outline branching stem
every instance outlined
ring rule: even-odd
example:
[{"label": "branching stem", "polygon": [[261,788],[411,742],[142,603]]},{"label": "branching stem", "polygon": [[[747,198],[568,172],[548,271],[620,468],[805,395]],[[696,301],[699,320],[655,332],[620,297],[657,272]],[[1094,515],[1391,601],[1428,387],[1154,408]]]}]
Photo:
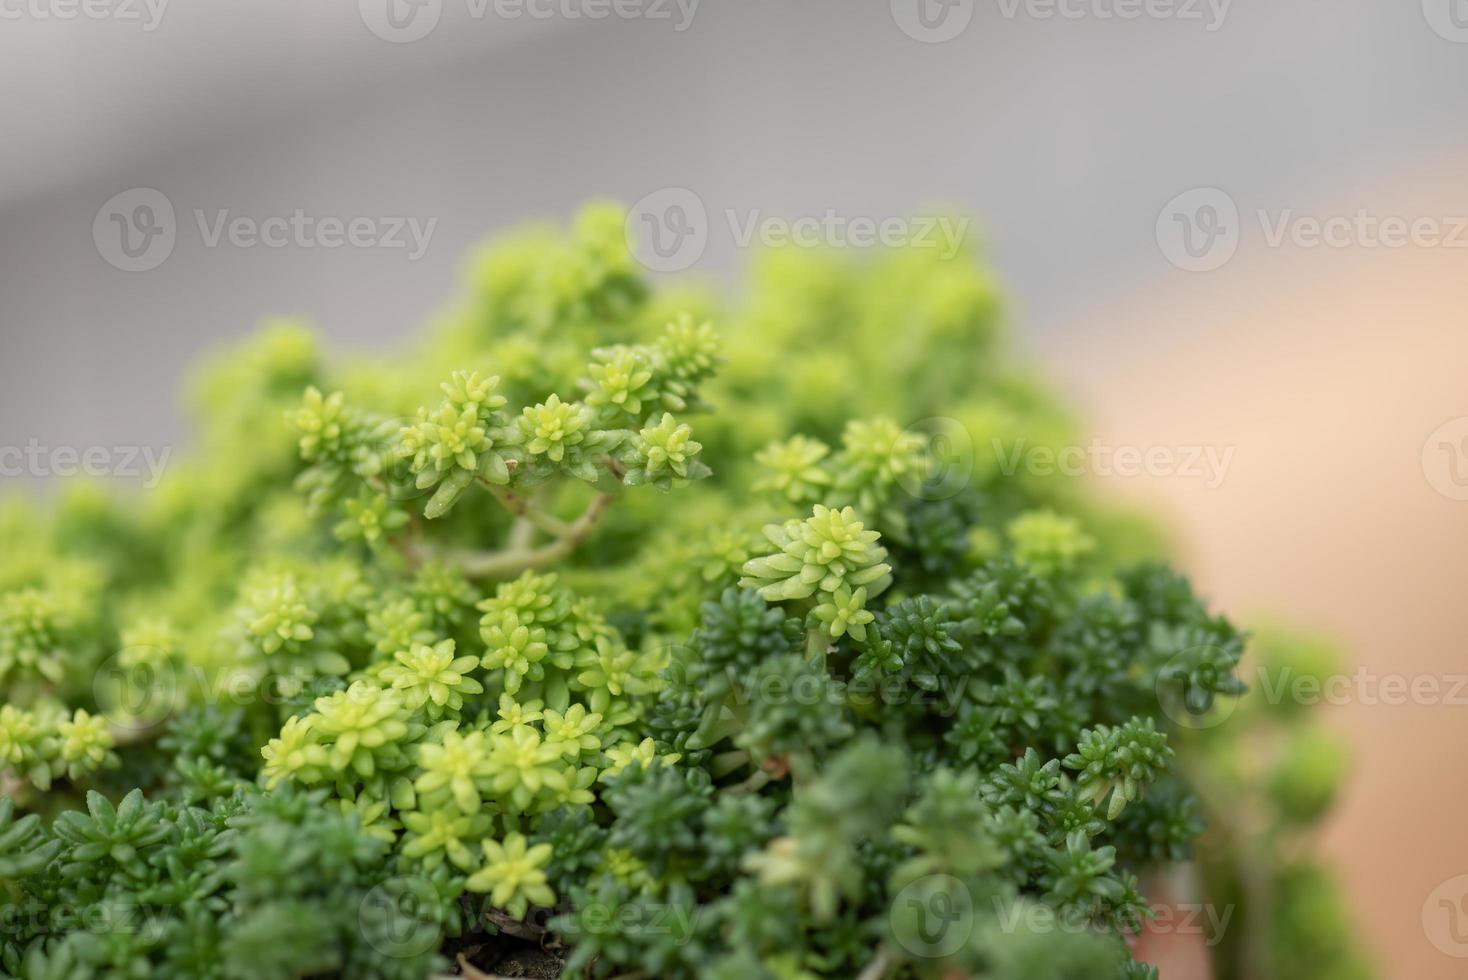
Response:
[{"label": "branching stem", "polygon": [[464,551],[451,551],[435,556],[444,561],[457,566],[470,578],[495,578],[512,577],[523,571],[548,567],[565,559],[579,547],[590,534],[615,498],[610,494],[602,493],[597,495],[577,519],[564,527],[564,531],[552,541],[537,548],[521,548],[511,547],[504,550],[486,552]]},{"label": "branching stem", "polygon": [[506,487],[491,483],[481,478],[479,482],[514,516],[525,521],[555,537],[564,536],[570,529],[570,525],[543,510],[533,501]]},{"label": "branching stem", "polygon": [[881,980],[891,967],[891,960],[886,952],[882,951],[866,966],[858,976],[856,980]]}]

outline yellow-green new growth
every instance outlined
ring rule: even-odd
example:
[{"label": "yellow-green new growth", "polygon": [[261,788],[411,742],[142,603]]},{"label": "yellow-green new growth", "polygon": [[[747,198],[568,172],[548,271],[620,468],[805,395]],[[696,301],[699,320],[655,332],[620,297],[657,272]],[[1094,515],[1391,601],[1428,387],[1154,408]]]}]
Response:
[{"label": "yellow-green new growth", "polygon": [[286,721],[278,736],[271,739],[261,750],[264,764],[261,774],[266,787],[272,789],[284,780],[289,779],[308,784],[320,781],[330,766],[328,752],[312,731],[313,715],[291,717]]},{"label": "yellow-green new growth", "polygon": [[874,595],[883,590],[890,580],[891,567],[885,563],[886,550],[877,544],[880,536],[877,531],[867,529],[850,506],[836,509],[817,504],[809,518],[780,525],[766,525],[763,534],[776,549],[774,554],[749,560],[744,566],[740,586],[756,588],[767,601],[776,602],[810,597],[820,591],[834,594],[840,587],[855,588],[866,586],[869,594]]},{"label": "yellow-green new growth", "polygon": [[381,679],[404,693],[405,706],[414,711],[425,708],[430,718],[439,718],[447,711],[457,711],[463,707],[464,695],[481,693],[484,687],[468,674],[479,665],[479,658],[472,655],[455,657],[455,641],[447,639],[431,646],[417,642],[406,650],[400,650],[394,655],[395,663],[383,668]]},{"label": "yellow-green new growth", "polygon": [[633,442],[635,463],[625,479],[629,484],[649,483],[666,491],[674,482],[703,478],[710,474],[710,469],[696,459],[703,446],[692,439],[692,427],[680,423],[669,413],[664,412],[658,425],[641,428]]},{"label": "yellow-green new growth", "polygon": [[331,767],[339,771],[351,769],[360,776],[371,777],[377,770],[376,751],[393,745],[408,735],[402,692],[391,689],[383,689],[365,681],[354,681],[348,689],[316,700],[314,729],[328,745],[328,759]]},{"label": "yellow-green new growth", "polygon": [[556,897],[549,885],[545,867],[550,861],[552,847],[544,843],[530,846],[522,834],[512,833],[507,835],[502,843],[489,839],[483,840],[484,866],[466,879],[465,887],[471,891],[488,893],[492,904],[505,910],[514,918],[523,918],[530,904],[545,907],[555,905]]},{"label": "yellow-green new growth", "polygon": [[588,369],[591,379],[591,390],[586,397],[586,404],[613,419],[623,415],[635,418],[641,416],[645,400],[656,394],[649,384],[654,376],[645,354],[632,348],[620,346],[593,352],[594,360]]},{"label": "yellow-green new growth", "polygon": [[418,761],[423,771],[413,786],[420,796],[420,805],[428,805],[437,800],[449,799],[466,815],[477,813],[482,805],[482,797],[491,791],[491,780],[498,768],[491,759],[488,737],[483,732],[473,731],[466,734],[451,731],[445,734],[441,744],[425,743],[418,748]]},{"label": "yellow-green new growth", "polygon": [[1050,510],[1036,510],[1023,513],[1011,520],[1005,528],[1012,544],[1015,557],[1041,574],[1050,574],[1071,569],[1094,549],[1095,541],[1075,518],[1058,514]]},{"label": "yellow-green new growth", "polygon": [[287,421],[300,432],[298,446],[302,459],[308,462],[327,460],[345,462],[352,448],[349,438],[352,428],[352,420],[344,403],[344,394],[340,391],[325,395],[314,385],[306,389],[301,407],[287,414]]},{"label": "yellow-green new growth", "polygon": [[542,403],[524,409],[517,422],[524,439],[526,451],[533,455],[541,455],[558,464],[565,458],[567,450],[581,444],[586,438],[585,430],[590,421],[585,407],[577,403],[563,403],[558,395],[552,394]]},{"label": "yellow-green new growth", "polygon": [[828,446],[818,440],[798,434],[785,441],[773,443],[755,454],[755,460],[765,472],[753,485],[752,489],[757,492],[774,492],[794,504],[805,506],[820,498],[831,483],[831,477],[819,464],[830,452]]}]

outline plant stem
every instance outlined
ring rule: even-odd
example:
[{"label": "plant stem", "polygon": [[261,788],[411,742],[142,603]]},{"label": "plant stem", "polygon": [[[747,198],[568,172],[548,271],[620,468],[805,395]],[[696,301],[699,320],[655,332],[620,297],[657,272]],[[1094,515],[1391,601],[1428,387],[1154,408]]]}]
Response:
[{"label": "plant stem", "polygon": [[554,536],[558,537],[568,532],[570,526],[565,522],[544,511],[534,503],[509,488],[497,485],[480,478],[480,482],[513,516],[527,521]]},{"label": "plant stem", "polygon": [[614,498],[611,494],[597,494],[582,514],[551,542],[538,548],[511,548],[501,551],[483,552],[463,551],[446,553],[440,556],[443,560],[456,565],[470,578],[510,577],[526,570],[544,568],[563,560],[582,544],[596,526]]},{"label": "plant stem", "polygon": [[539,943],[546,936],[546,929],[534,923],[522,921],[511,916],[494,909],[487,909],[484,918],[502,932],[523,939]]},{"label": "plant stem", "polygon": [[825,668],[827,656],[831,646],[831,638],[822,626],[816,625],[808,628],[805,649],[806,657]]},{"label": "plant stem", "polygon": [[535,524],[524,517],[517,517],[512,526],[507,541],[508,549],[514,551],[527,549],[531,545],[535,529]]},{"label": "plant stem", "polygon": [[882,951],[866,966],[858,976],[856,980],[880,980],[889,970],[891,962],[886,952]]},{"label": "plant stem", "polygon": [[773,775],[767,770],[762,768],[757,770],[742,782],[726,788],[724,791],[732,794],[751,793],[757,792],[773,780]]}]

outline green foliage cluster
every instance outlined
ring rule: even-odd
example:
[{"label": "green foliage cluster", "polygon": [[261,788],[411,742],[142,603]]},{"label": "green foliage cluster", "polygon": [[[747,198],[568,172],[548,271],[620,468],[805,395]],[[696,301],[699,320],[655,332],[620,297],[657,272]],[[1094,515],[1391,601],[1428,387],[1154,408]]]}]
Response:
[{"label": "green foliage cluster", "polygon": [[[762,258],[746,304],[730,310],[699,289],[650,290],[627,251],[620,211],[594,206],[564,235],[537,230],[475,257],[466,294],[420,348],[389,358],[325,365],[308,330],[279,322],[205,368],[195,393],[198,450],[146,498],[127,501],[80,486],[44,514],[19,501],[0,508],[0,675],[0,897],[7,905],[0,968],[14,977],[419,978],[450,970],[508,970],[531,950],[569,977],[1146,978],[1127,948],[1151,914],[1142,884],[1161,867],[1191,858],[1205,807],[1185,761],[1224,752],[1188,729],[1232,706],[1245,637],[1160,564],[1144,523],[1094,503],[1074,480],[1005,468],[998,444],[1062,445],[1074,435],[1056,401],[1004,355],[993,286],[971,259],[909,249],[859,262],[837,253],[781,251]],[[1304,824],[1328,803],[1334,779],[1304,743],[1259,792]],[[1319,888],[1296,875],[1282,889]],[[1321,928],[1304,913],[1289,928]]]}]

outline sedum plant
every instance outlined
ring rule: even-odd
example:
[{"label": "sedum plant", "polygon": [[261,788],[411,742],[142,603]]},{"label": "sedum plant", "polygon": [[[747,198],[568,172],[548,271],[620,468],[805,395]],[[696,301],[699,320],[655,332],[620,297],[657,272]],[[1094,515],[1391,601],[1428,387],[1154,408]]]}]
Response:
[{"label": "sedum plant", "polygon": [[[1256,944],[1221,936],[1220,976],[1339,976],[1351,961],[1322,875],[1257,835],[1271,812],[1298,835],[1326,808],[1340,772],[1329,747],[1302,735],[1266,773],[1242,764],[1254,722],[1229,726],[1246,638],[1162,564],[1144,523],[1093,501],[1075,481],[998,465],[1000,444],[1063,445],[1075,436],[1055,400],[1004,355],[992,283],[968,258],[904,250],[859,261],[824,252],[770,252],[745,302],[730,308],[698,289],[651,290],[627,252],[620,211],[593,206],[566,235],[536,231],[476,256],[465,294],[421,344],[388,358],[326,363],[305,327],[279,322],[201,371],[195,453],[143,499],[70,488],[45,512],[19,500],[0,507],[0,777],[0,896],[6,904],[0,970],[12,977],[425,978],[433,975],[704,978],[1145,978],[1156,974],[1130,952],[1151,917],[1149,885],[1190,867],[1229,901],[1272,910]],[[1329,968],[1291,950],[1333,949]]]}]

